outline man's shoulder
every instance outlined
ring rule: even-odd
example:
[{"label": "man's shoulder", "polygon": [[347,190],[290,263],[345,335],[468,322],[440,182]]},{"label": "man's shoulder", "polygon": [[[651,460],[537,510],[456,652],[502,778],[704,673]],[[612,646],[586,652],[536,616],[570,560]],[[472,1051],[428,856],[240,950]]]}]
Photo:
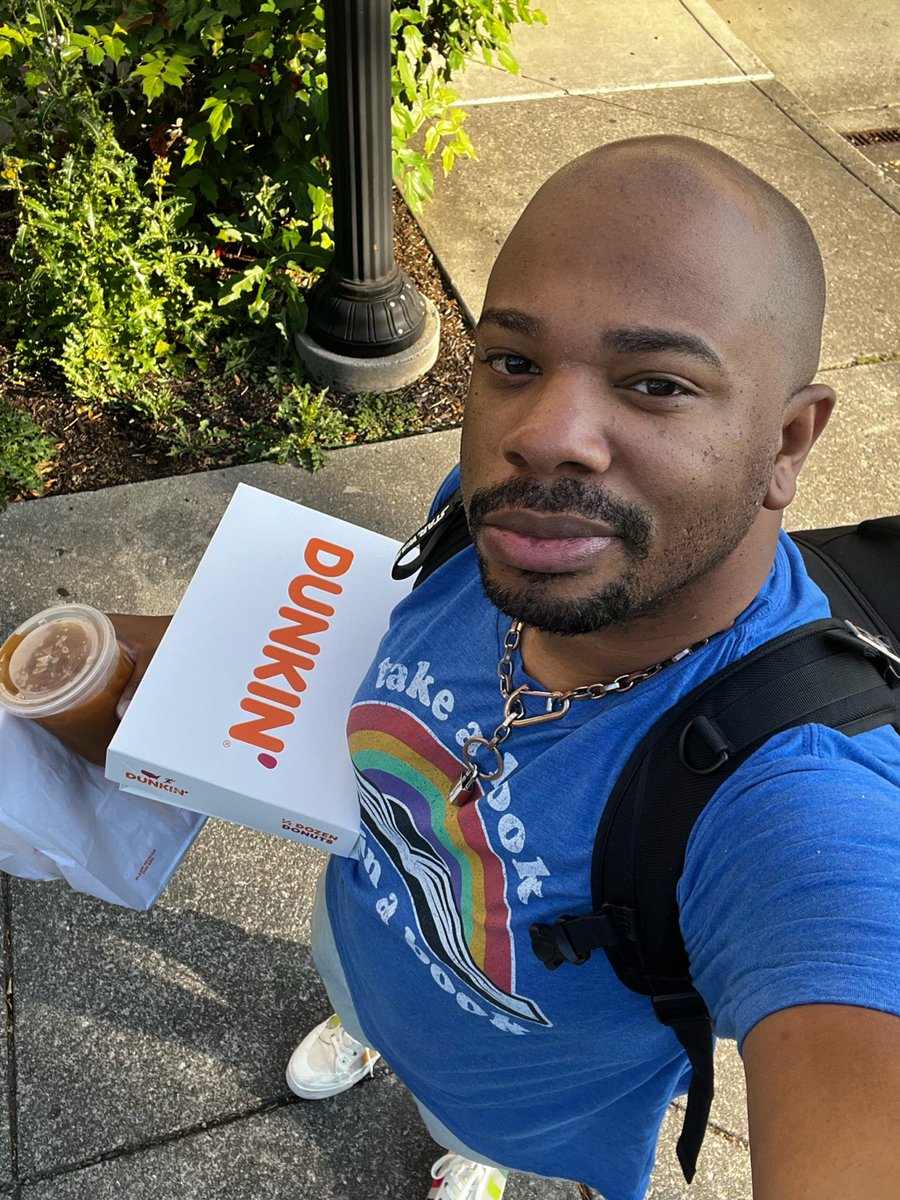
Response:
[{"label": "man's shoulder", "polygon": [[691,850],[717,858],[758,838],[784,840],[803,853],[820,852],[825,839],[836,845],[844,839],[873,838],[890,831],[891,838],[900,839],[900,736],[892,726],[885,726],[851,737],[823,725],[804,725],[772,736],[723,784],[696,823],[691,840]]}]

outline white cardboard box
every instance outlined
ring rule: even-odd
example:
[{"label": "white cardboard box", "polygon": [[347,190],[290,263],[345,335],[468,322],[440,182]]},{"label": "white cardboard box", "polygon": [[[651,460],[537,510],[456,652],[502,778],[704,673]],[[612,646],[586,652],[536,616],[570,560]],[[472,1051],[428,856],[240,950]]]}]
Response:
[{"label": "white cardboard box", "polygon": [[359,831],[358,801],[344,728],[352,699],[386,629],[390,612],[411,586],[391,579],[390,570],[398,542],[240,483],[107,752],[106,775],[125,789],[344,855],[352,853]]}]

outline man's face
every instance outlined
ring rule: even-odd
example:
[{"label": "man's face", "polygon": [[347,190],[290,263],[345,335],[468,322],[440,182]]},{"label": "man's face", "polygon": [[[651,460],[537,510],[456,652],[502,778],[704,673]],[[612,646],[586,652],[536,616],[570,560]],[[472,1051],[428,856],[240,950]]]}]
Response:
[{"label": "man's face", "polygon": [[732,200],[691,210],[626,185],[539,198],[513,232],[492,274],[481,321],[463,430],[462,485],[487,592],[500,609],[546,632],[575,634],[683,608],[685,615],[716,573],[735,563],[767,493],[787,395],[787,379],[767,346],[766,307],[771,267],[759,233]]}]

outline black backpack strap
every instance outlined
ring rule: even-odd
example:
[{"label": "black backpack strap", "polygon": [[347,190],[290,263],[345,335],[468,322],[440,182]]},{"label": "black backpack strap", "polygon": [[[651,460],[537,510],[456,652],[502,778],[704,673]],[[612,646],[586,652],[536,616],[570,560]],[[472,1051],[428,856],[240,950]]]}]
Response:
[{"label": "black backpack strap", "polygon": [[900,727],[900,657],[879,640],[847,622],[827,619],[793,630],[760,647],[699,685],[663,716],[644,737],[625,766],[605,805],[595,843],[592,867],[592,913],[531,926],[534,953],[551,969],[565,961],[583,964],[594,950],[603,948],[619,979],[632,990],[650,997],[659,1020],[673,1028],[692,1065],[692,1080],[678,1154],[686,1179],[692,1178],[712,1099],[712,1025],[704,1003],[692,985],[676,899],[688,839],[698,816],[728,776],[773,734],[801,724],[822,723],[852,734],[890,722]]},{"label": "black backpack strap", "polygon": [[692,988],[685,992],[653,997],[654,1012],[659,1021],[673,1030],[687,1057],[691,1067],[691,1076],[681,1134],[676,1145],[676,1153],[686,1182],[691,1183],[696,1171],[697,1160],[704,1138],[714,1093],[713,1024],[705,1003],[697,991]]},{"label": "black backpack strap", "polygon": [[461,491],[457,489],[437,513],[408,539],[399,550],[391,572],[394,579],[406,579],[418,572],[418,578],[413,586],[417,587],[437,568],[472,542],[463,506]]}]

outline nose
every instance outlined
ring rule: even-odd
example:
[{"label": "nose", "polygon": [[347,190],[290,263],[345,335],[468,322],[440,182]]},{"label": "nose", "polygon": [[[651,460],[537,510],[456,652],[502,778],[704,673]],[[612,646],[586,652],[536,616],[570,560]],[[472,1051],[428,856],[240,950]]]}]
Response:
[{"label": "nose", "polygon": [[607,472],[612,462],[612,451],[609,407],[600,382],[589,369],[572,367],[558,369],[543,375],[530,386],[510,414],[511,421],[500,440],[500,450],[505,460],[517,469],[544,476],[563,474],[583,476]]}]

